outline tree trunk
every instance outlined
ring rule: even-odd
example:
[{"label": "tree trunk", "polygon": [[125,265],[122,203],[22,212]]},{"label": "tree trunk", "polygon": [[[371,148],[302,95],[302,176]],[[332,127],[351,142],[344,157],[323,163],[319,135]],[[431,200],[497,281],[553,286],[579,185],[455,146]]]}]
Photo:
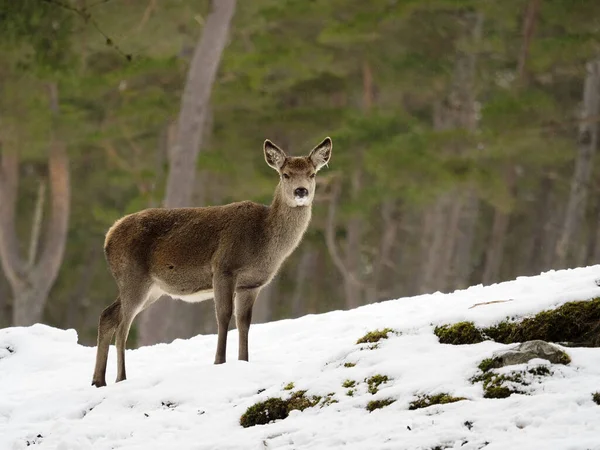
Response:
[{"label": "tree trunk", "polygon": [[[484,269],[481,282],[484,284],[490,284],[500,281],[500,271],[503,259],[505,246],[506,236],[510,220],[510,212],[496,206],[494,213],[494,218],[490,238],[485,257]],[[514,166],[510,165],[507,169],[504,177],[511,192],[511,196],[515,194],[516,176]]]},{"label": "tree trunk", "polygon": [[316,250],[310,244],[306,244],[297,265],[295,282],[291,305],[291,317],[296,318],[306,314],[306,296],[308,291],[307,286],[312,278],[313,269],[315,265],[317,254]]},{"label": "tree trunk", "polygon": [[384,200],[381,205],[381,212],[382,228],[378,251],[373,264],[372,277],[370,284],[367,290],[367,303],[373,303],[379,300],[385,266],[391,261],[391,256],[397,234],[398,226],[398,221],[395,215],[396,206],[394,202],[390,200]]},{"label": "tree trunk", "polygon": [[[491,237],[486,254],[486,258],[482,280],[482,284],[489,284],[499,280],[500,273],[506,241],[506,236],[510,220],[510,212],[498,207],[495,209]],[[530,0],[525,13],[522,30],[523,38],[517,66],[518,80],[518,88],[524,88],[527,83],[527,63],[531,44],[535,30],[540,10],[541,0]],[[511,195],[515,195],[517,178],[514,164],[510,160],[504,170],[504,178],[507,188]]]},{"label": "tree trunk", "polygon": [[[164,203],[164,207],[180,207],[191,206],[196,177],[196,163],[198,154],[202,144],[211,93],[223,52],[227,42],[231,23],[236,6],[236,0],[213,0],[210,13],[205,22],[204,28],[193,55],[184,89],[178,121],[178,130],[174,145],[169,152],[169,166]],[[181,332],[193,328],[193,321],[185,307],[177,302],[161,300],[140,316],[138,345],[148,345],[161,342],[169,342],[180,336]]]},{"label": "tree trunk", "polygon": [[[64,145],[54,134],[51,139],[48,169],[51,200],[51,210],[43,245],[39,245],[43,203],[43,198],[38,201],[39,208],[34,217],[27,263],[23,259],[20,250],[15,228],[19,178],[19,159],[16,153],[5,150],[2,155],[0,182],[0,258],[4,272],[13,290],[13,326],[27,326],[41,321],[45,304],[50,290],[55,281],[63,259],[67,236],[70,207],[70,186],[69,161]],[[50,107],[55,121],[59,111],[58,90],[56,83],[51,83],[49,87]],[[40,189],[41,195],[45,195],[45,189]],[[39,255],[38,248],[43,248]]]},{"label": "tree trunk", "polygon": [[[426,238],[422,245],[426,246],[422,281],[419,292],[453,289],[462,284],[468,279],[472,269],[471,252],[475,227],[478,218],[479,200],[474,190],[470,185],[462,192],[456,190],[451,193],[442,194],[425,217]],[[441,131],[448,129],[463,129],[471,134],[477,128],[477,114],[475,100],[475,85],[476,49],[467,52],[458,50],[457,53],[452,88],[445,103],[437,105],[434,111],[434,128]],[[480,13],[470,14],[465,19],[466,35],[471,44],[479,42],[482,31],[483,17]],[[460,155],[465,149],[459,148],[456,153]]]},{"label": "tree trunk", "polygon": [[564,221],[559,239],[556,246],[555,265],[559,268],[563,268],[575,262],[575,257],[578,249],[577,240],[581,223],[585,213],[589,187],[592,171],[592,162],[598,143],[598,127],[596,118],[600,109],[600,59],[586,64],[587,74],[584,84],[582,118],[579,128],[579,148],[572,180],[570,194],[565,213]]}]

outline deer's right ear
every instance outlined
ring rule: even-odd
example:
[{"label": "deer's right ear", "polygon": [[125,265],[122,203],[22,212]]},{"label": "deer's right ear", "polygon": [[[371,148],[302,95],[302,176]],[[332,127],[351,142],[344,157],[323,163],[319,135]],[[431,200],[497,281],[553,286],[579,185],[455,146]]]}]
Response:
[{"label": "deer's right ear", "polygon": [[284,151],[267,139],[264,143],[264,153],[267,164],[277,171],[282,167],[287,157]]}]

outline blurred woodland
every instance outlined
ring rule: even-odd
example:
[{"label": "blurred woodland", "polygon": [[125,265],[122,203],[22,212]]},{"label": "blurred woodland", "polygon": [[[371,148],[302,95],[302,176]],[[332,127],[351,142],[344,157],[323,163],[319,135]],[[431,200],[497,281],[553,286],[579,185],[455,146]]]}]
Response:
[{"label": "blurred woodland", "polygon": [[[320,172],[312,222],[304,240],[270,286],[262,291],[255,309],[254,323],[347,308],[398,297],[493,283],[547,270],[600,263],[600,181],[596,153],[600,112],[600,2],[596,0],[99,0],[0,0],[0,253],[4,275],[0,280],[0,327],[38,322],[77,329],[82,343],[94,344],[99,312],[114,300],[117,288],[106,266],[102,250],[105,231],[121,216],[150,206],[204,206],[248,199],[269,204],[278,178],[263,159],[262,144],[267,137],[293,155],[306,154],[328,134],[335,145],[330,166]],[[149,309],[133,325],[130,347],[216,331],[212,301],[197,305],[163,301]]]}]

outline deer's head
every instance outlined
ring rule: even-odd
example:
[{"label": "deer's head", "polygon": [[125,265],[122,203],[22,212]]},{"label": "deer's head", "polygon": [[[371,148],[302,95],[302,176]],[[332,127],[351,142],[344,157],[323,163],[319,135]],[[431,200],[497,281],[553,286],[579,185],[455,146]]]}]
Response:
[{"label": "deer's head", "polygon": [[291,207],[310,206],[314,198],[316,173],[330,160],[332,148],[332,141],[328,136],[305,157],[290,157],[286,155],[284,151],[267,139],[264,144],[264,153],[267,164],[278,172],[280,176],[280,191],[286,204]]}]

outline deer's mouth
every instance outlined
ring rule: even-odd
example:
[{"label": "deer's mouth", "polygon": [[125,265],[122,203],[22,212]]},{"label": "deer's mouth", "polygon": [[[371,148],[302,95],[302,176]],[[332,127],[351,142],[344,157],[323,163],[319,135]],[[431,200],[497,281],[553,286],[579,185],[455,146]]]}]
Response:
[{"label": "deer's mouth", "polygon": [[299,196],[295,196],[296,207],[297,206],[304,206],[308,205],[309,201],[309,200],[308,196],[301,197]]}]

